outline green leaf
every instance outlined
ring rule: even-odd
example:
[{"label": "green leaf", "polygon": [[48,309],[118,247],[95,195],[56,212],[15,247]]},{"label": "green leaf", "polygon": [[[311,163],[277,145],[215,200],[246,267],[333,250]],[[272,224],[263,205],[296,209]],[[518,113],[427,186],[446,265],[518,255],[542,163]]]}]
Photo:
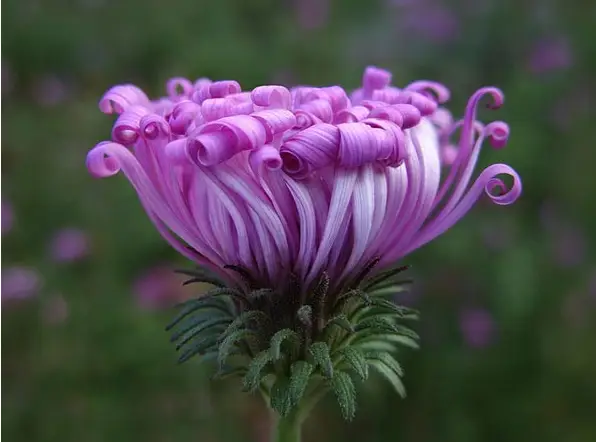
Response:
[{"label": "green leaf", "polygon": [[370,365],[374,368],[384,377],[389,381],[402,398],[406,398],[406,391],[401,378],[403,375],[403,371],[399,363],[389,353],[383,352],[371,352],[366,354],[366,358]]},{"label": "green leaf", "polygon": [[231,315],[223,313],[217,310],[203,309],[195,313],[187,319],[178,324],[177,329],[172,334],[170,338],[170,342],[175,342],[183,336],[202,323],[211,320],[221,319],[227,321],[228,323],[232,322],[233,318]]},{"label": "green leaf", "polygon": [[286,416],[292,408],[292,403],[290,391],[290,380],[286,377],[278,377],[273,385],[271,389],[270,406],[282,416]]},{"label": "green leaf", "polygon": [[243,312],[234,319],[225,330],[222,335],[222,341],[227,336],[243,328],[248,327],[249,321],[256,321],[261,323],[268,322],[270,319],[264,312],[256,310],[251,310]]},{"label": "green leaf", "polygon": [[176,346],[176,350],[178,350],[188,343],[190,341],[198,336],[202,333],[207,333],[210,328],[216,327],[220,325],[224,325],[229,323],[229,318],[215,318],[210,320],[204,321],[200,321],[198,325],[185,334]]},{"label": "green leaf", "polygon": [[246,329],[242,329],[234,332],[230,334],[221,341],[220,342],[218,356],[218,365],[223,366],[228,357],[232,354],[235,346],[239,343],[245,341],[255,340],[257,337],[254,331]]},{"label": "green leaf", "polygon": [[289,388],[290,390],[290,398],[292,405],[297,405],[303,397],[305,391],[315,367],[307,361],[298,361],[293,363],[290,370],[291,371],[290,384]]},{"label": "green leaf", "polygon": [[338,326],[345,330],[349,333],[353,333],[355,330],[353,326],[348,318],[345,314],[342,313],[335,316],[328,321],[325,326],[325,330],[329,329],[333,326]]},{"label": "green leaf", "polygon": [[377,285],[383,282],[388,281],[393,277],[400,273],[401,273],[409,268],[409,266],[402,266],[382,272],[375,276],[371,278],[363,285],[362,289],[366,291],[373,288]]},{"label": "green leaf", "polygon": [[371,298],[371,305],[380,309],[387,310],[393,312],[399,319],[408,320],[415,320],[419,319],[419,313],[417,310],[402,306],[397,305],[389,300],[376,298]]},{"label": "green leaf", "polygon": [[[215,350],[218,340],[216,335],[209,336],[202,339],[198,340],[177,359],[179,364],[183,363],[187,361],[194,356],[198,354],[202,354],[203,356],[211,350]],[[214,351],[215,355],[218,353]]]},{"label": "green leaf", "polygon": [[201,269],[193,270],[188,270],[180,269],[173,272],[184,275],[192,277],[183,283],[183,285],[187,285],[191,283],[205,283],[210,284],[214,286],[221,287],[225,287],[225,283],[215,276],[208,274],[205,270]]},{"label": "green leaf", "polygon": [[407,291],[413,283],[413,279],[407,279],[405,280],[394,281],[390,281],[383,283],[379,284],[373,288],[369,289],[368,292],[371,296],[377,297],[395,295],[399,293]]},{"label": "green leaf", "polygon": [[262,380],[266,373],[263,373],[264,368],[272,361],[268,350],[263,350],[252,359],[250,363],[246,374],[243,380],[243,386],[244,390],[252,393],[257,390]]},{"label": "green leaf", "polygon": [[338,371],[330,381],[332,389],[335,395],[344,419],[348,420],[352,420],[355,415],[356,409],[356,389],[350,376],[344,372]]},{"label": "green leaf", "polygon": [[323,342],[314,342],[309,348],[309,352],[315,362],[316,366],[320,367],[322,373],[325,377],[329,378],[333,377],[333,365],[330,356],[330,351],[327,343]]},{"label": "green leaf", "polygon": [[349,346],[343,348],[338,352],[340,356],[350,369],[355,372],[362,381],[365,381],[369,375],[368,364],[364,355],[363,352],[353,347]]},{"label": "green leaf", "polygon": [[270,348],[269,350],[271,359],[275,361],[279,359],[281,355],[281,346],[284,341],[289,340],[295,345],[300,345],[300,336],[294,331],[288,328],[277,331],[270,341]]}]

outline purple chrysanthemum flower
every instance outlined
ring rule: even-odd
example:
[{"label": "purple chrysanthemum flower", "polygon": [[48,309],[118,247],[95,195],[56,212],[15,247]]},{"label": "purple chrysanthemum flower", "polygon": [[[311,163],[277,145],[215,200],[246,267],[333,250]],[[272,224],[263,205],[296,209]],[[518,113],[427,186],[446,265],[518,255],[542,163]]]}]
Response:
[{"label": "purple chrysanthemum flower", "polygon": [[88,235],[82,230],[77,228],[66,228],[57,232],[51,243],[50,250],[52,259],[57,262],[71,262],[80,260],[87,256],[90,247]]},{"label": "purple chrysanthemum flower", "polygon": [[[509,127],[501,121],[483,125],[476,120],[476,110],[482,97],[490,94],[495,109],[503,103],[503,94],[493,86],[480,89],[470,98],[462,120],[452,121],[449,113],[439,106],[449,98],[448,89],[437,83],[419,80],[402,89],[390,85],[391,73],[372,67],[365,71],[362,87],[349,95],[340,87],[299,87],[289,90],[280,86],[262,86],[243,93],[238,82],[199,80],[194,83],[179,77],[168,81],[168,97],[151,102],[143,91],[131,84],[112,87],[99,102],[102,112],[120,114],[112,130],[112,140],[100,143],[88,153],[87,166],[95,177],[111,176],[122,170],[136,189],[143,206],[161,234],[183,255],[231,279],[238,276],[222,268],[229,264],[241,266],[265,286],[276,286],[294,272],[307,287],[325,270],[335,288],[360,271],[373,257],[381,257],[380,267],[390,265],[440,235],[462,218],[485,190],[496,204],[505,205],[514,202],[522,191],[518,174],[506,164],[495,164],[485,169],[471,185],[471,178],[483,142],[487,139],[496,147],[505,146]],[[454,149],[448,137],[456,130],[461,131],[456,155],[449,151],[449,166],[441,161],[443,149]],[[510,175],[514,181],[509,191],[496,175]]]},{"label": "purple chrysanthemum flower", "polygon": [[[242,374],[246,391],[261,390],[272,408],[289,420],[277,423],[277,440],[298,441],[302,412],[289,413],[301,404],[308,410],[329,388],[335,392],[345,418],[355,416],[355,388],[347,369],[366,380],[369,366],[375,368],[404,396],[401,367],[390,352],[401,346],[417,348],[417,334],[401,323],[418,318],[415,311],[381,298],[402,290],[408,281],[394,279],[404,268],[377,273],[445,232],[467,213],[484,191],[496,204],[509,205],[519,197],[522,185],[516,172],[504,163],[487,167],[473,183],[471,178],[484,140],[499,148],[506,144],[509,127],[501,121],[483,125],[476,121],[477,105],[486,94],[492,97],[491,109],[501,106],[504,95],[494,87],[482,88],[471,96],[462,120],[454,122],[449,112],[439,106],[448,100],[449,90],[437,83],[419,80],[402,89],[390,85],[391,73],[371,66],[365,70],[362,87],[350,95],[340,87],[302,87],[262,86],[243,93],[238,82],[174,79],[167,84],[168,97],[152,101],[136,86],[122,85],[111,88],[100,101],[101,111],[120,114],[112,130],[112,141],[102,142],[89,152],[86,165],[95,177],[111,176],[122,170],[130,180],[151,220],[165,239],[183,255],[219,275],[218,279],[202,271],[190,272],[191,282],[205,282],[216,286],[201,298],[188,301],[170,325],[182,362],[198,354],[218,360],[220,374]],[[504,174],[514,179],[509,189],[497,176]],[[455,131],[461,132],[458,142],[450,141]]]},{"label": "purple chrysanthemum flower", "polygon": [[476,308],[469,308],[462,310],[460,316],[460,326],[462,334],[467,345],[474,348],[484,348],[491,344],[494,338],[495,332],[495,324],[492,315],[484,309]]},{"label": "purple chrysanthemum flower", "polygon": [[37,271],[31,268],[20,266],[12,266],[14,267],[3,268],[1,274],[1,295],[3,300],[21,300],[31,298],[37,295],[43,284],[42,278]]}]

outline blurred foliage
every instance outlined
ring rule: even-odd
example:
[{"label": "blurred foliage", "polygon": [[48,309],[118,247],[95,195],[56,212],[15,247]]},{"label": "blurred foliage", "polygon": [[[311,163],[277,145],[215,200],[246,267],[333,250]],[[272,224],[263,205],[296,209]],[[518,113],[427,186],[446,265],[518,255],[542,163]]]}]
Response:
[{"label": "blurred foliage", "polygon": [[[14,207],[14,226],[2,239],[2,268],[21,264],[38,270],[44,282],[36,297],[2,305],[2,362],[3,436],[12,441],[233,441],[266,440],[267,416],[258,399],[239,394],[237,384],[209,384],[207,374],[194,364],[176,367],[174,352],[163,329],[171,311],[141,311],[133,294],[133,281],[148,268],[165,263],[187,266],[156,234],[127,182],[120,178],[98,182],[89,178],[84,165],[86,153],[97,141],[108,138],[111,121],[97,110],[98,97],[114,83],[133,82],[158,96],[168,76],[235,78],[246,87],[273,82],[357,85],[364,66],[373,63],[392,70],[399,85],[424,76],[443,82],[453,90],[451,108],[457,115],[469,95],[483,84],[496,84],[506,92],[506,106],[494,115],[482,114],[480,118],[501,118],[511,123],[511,142],[504,151],[483,151],[481,163],[501,161],[514,166],[524,180],[524,195],[513,207],[495,207],[482,200],[467,218],[446,235],[409,257],[418,285],[410,300],[422,309],[423,349],[406,360],[408,399],[403,401],[382,384],[367,384],[355,422],[343,424],[335,407],[322,407],[307,425],[308,440],[426,441],[457,442],[529,440],[583,442],[596,440],[593,412],[596,408],[596,268],[594,256],[596,233],[594,118],[596,59],[595,5],[574,9],[573,2],[559,0],[522,2],[510,0],[331,1],[309,0],[134,1],[130,0],[7,0],[3,2],[2,39],[2,198]],[[87,259],[71,263],[55,262],[47,248],[55,231],[72,225],[87,231],[92,245]],[[469,344],[461,317],[465,308],[487,310],[495,322],[492,342],[479,348]],[[530,67],[538,44],[562,38],[568,46],[561,62],[546,70]],[[46,312],[58,294],[66,301],[68,315],[56,321]],[[437,37],[436,30],[447,22],[451,19],[451,31]],[[443,22],[430,19],[445,10]],[[546,48],[546,58],[559,50]]]}]

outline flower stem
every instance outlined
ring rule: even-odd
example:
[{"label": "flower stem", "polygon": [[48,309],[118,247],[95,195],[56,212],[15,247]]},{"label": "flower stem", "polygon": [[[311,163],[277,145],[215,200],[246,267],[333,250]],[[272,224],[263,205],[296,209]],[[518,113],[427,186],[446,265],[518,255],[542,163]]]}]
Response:
[{"label": "flower stem", "polygon": [[272,442],[301,442],[301,430],[303,419],[297,411],[283,417],[274,416],[275,421],[272,438]]}]

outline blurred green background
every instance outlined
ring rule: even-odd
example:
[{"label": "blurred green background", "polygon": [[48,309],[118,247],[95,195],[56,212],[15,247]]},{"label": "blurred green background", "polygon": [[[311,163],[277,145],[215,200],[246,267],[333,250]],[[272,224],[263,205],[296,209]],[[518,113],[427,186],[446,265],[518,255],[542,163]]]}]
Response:
[{"label": "blurred green background", "polygon": [[330,1],[322,0],[144,0],[4,0],[2,9],[2,435],[9,441],[145,441],[267,441],[267,415],[259,399],[242,395],[234,382],[210,384],[205,370],[192,363],[176,367],[174,349],[163,329],[175,302],[191,295],[169,268],[189,266],[159,238],[142,210],[130,185],[121,177],[99,182],[89,177],[84,164],[86,152],[100,140],[108,139],[112,121],[97,110],[98,97],[114,83],[133,82],[158,97],[168,77],[237,79],[246,89],[264,83],[358,85],[365,65],[374,64],[393,70],[396,85],[425,77],[449,85],[453,98],[448,108],[460,116],[468,96],[480,86],[494,83],[506,92],[506,104],[499,112],[481,113],[480,119],[501,118],[511,123],[511,142],[504,151],[484,150],[481,163],[506,162],[524,178],[523,196],[514,206],[498,207],[483,201],[451,231],[407,259],[417,282],[414,292],[399,301],[417,305],[422,311],[423,351],[408,354],[405,363],[409,399],[401,401],[385,384],[372,382],[361,389],[358,416],[352,424],[342,422],[332,400],[307,422],[307,441],[491,442],[498,441],[588,442],[596,440],[596,268],[594,255],[596,236],[594,103],[596,98],[595,5],[574,9],[571,1],[456,0]]}]

